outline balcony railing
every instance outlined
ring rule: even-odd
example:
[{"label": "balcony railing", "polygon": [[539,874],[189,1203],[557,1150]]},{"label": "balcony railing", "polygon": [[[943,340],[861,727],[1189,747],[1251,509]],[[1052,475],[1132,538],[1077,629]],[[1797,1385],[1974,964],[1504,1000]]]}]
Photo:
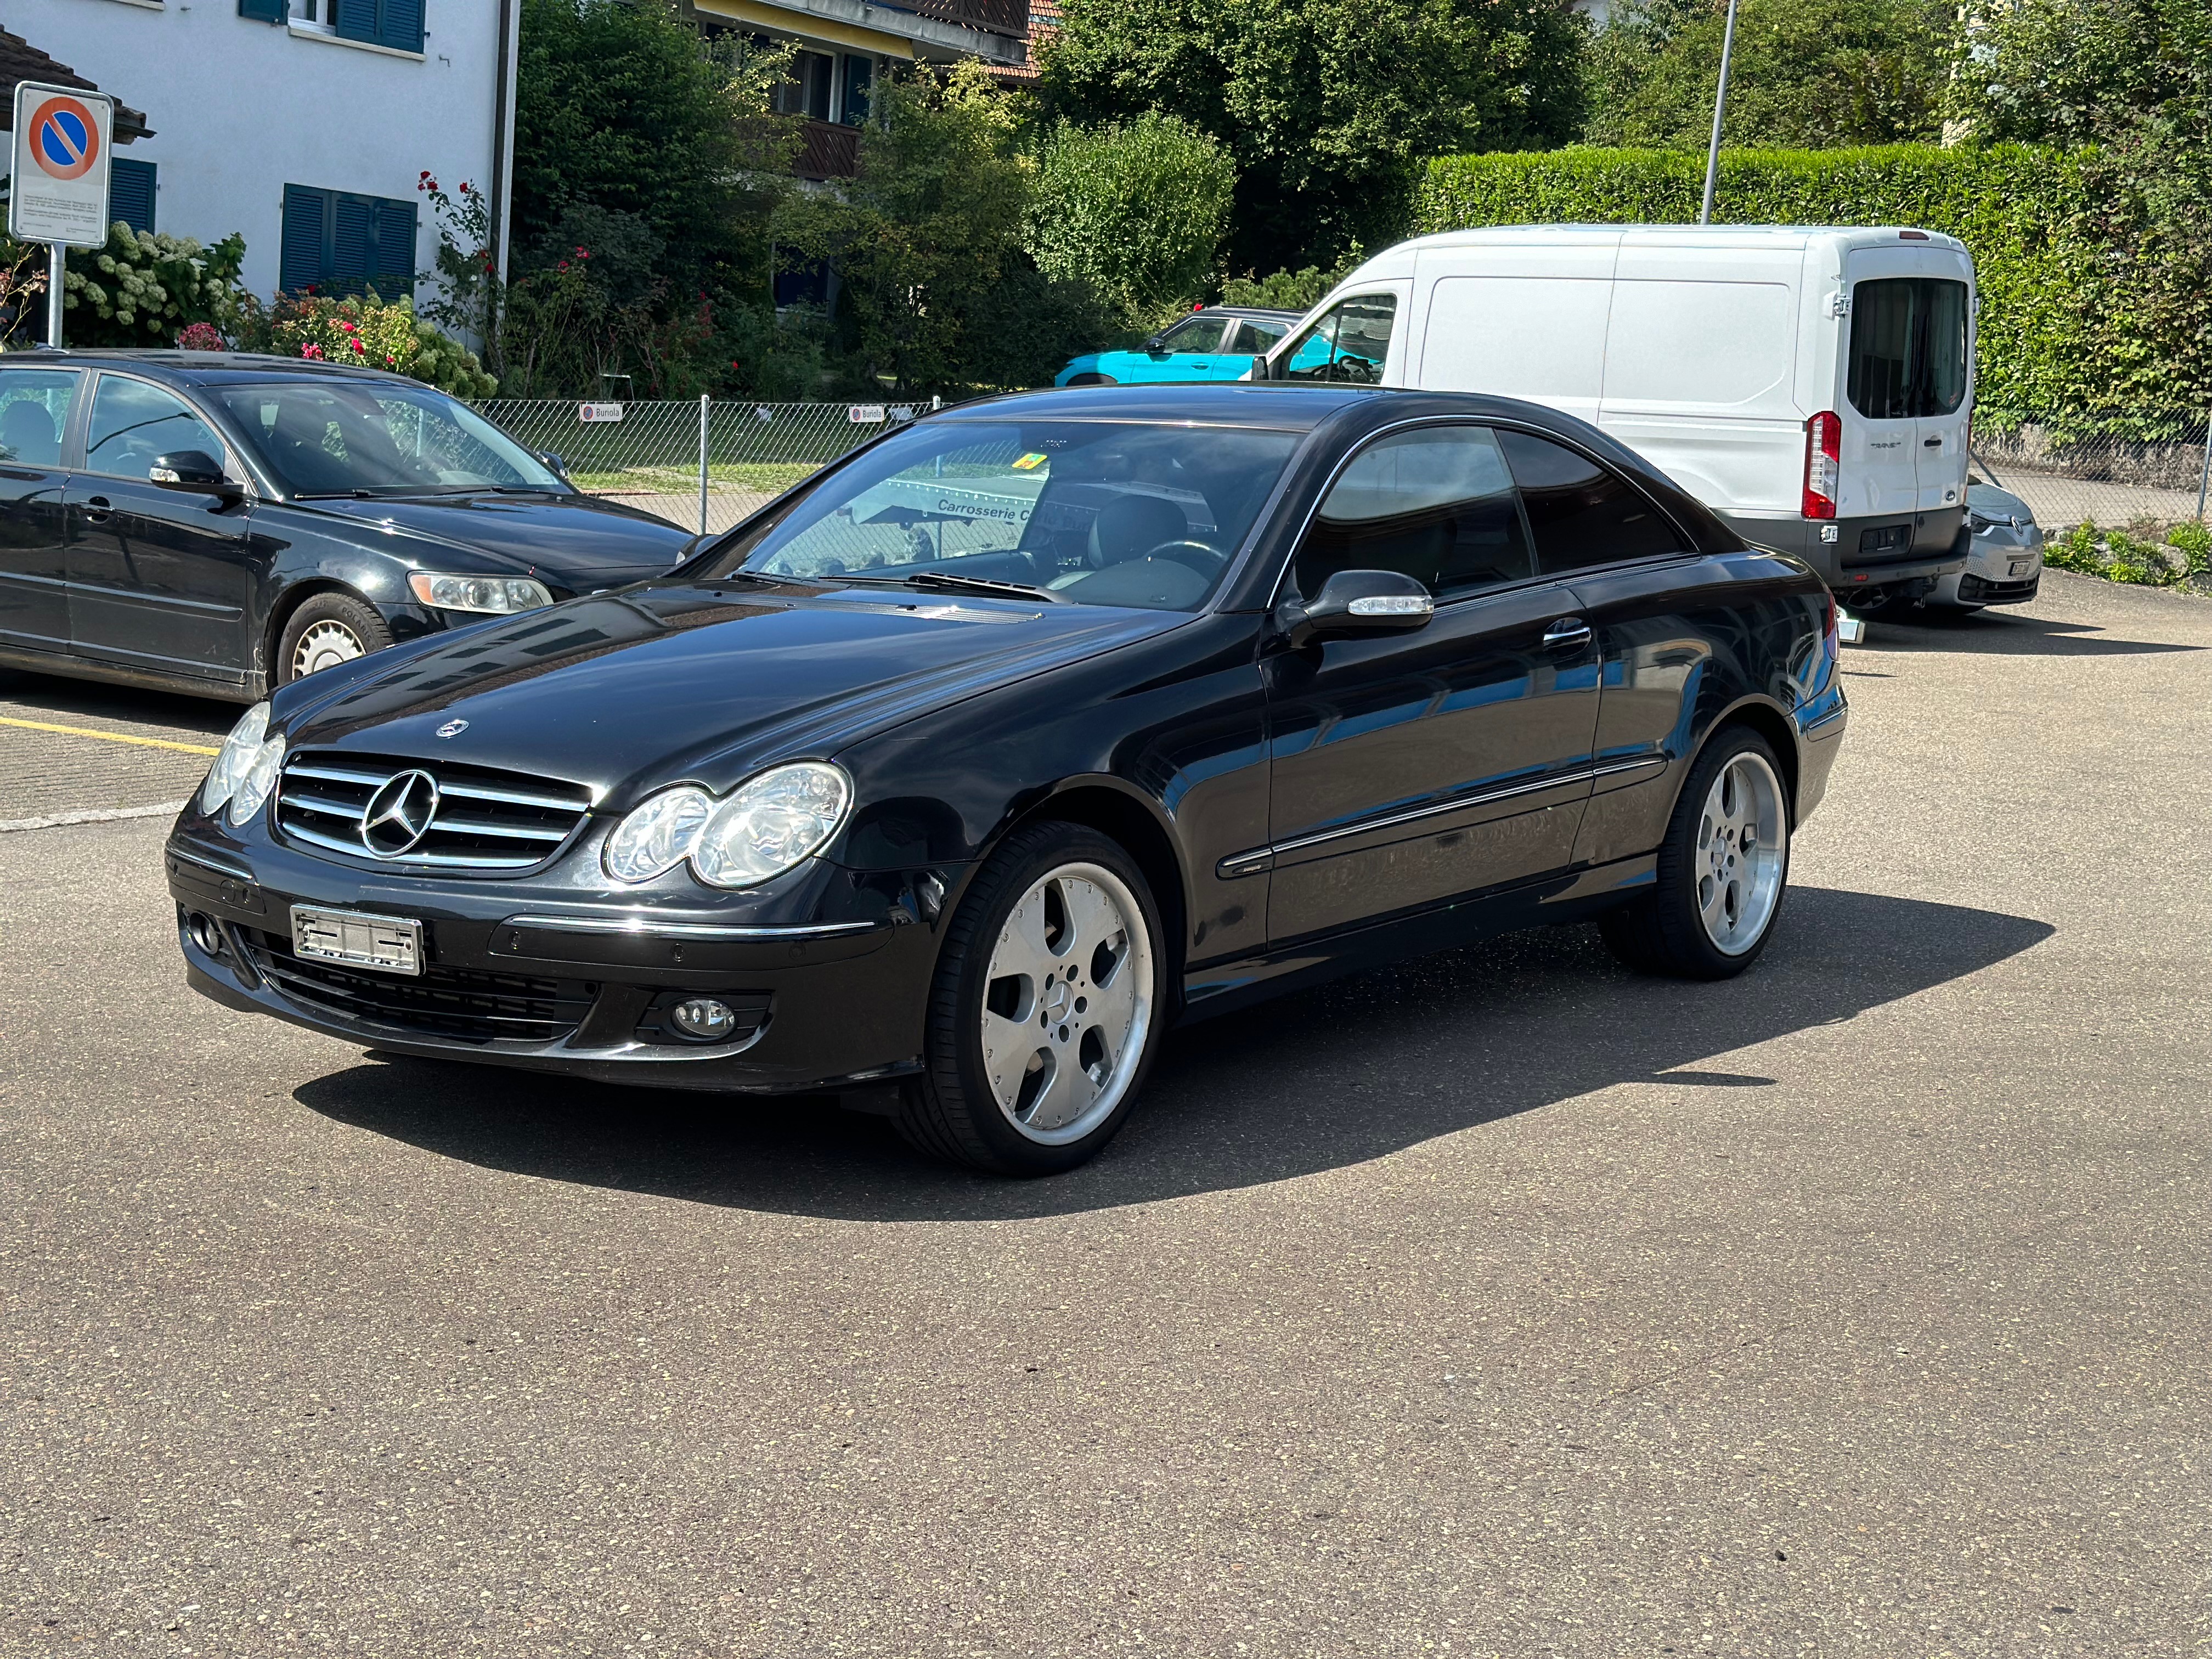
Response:
[{"label": "balcony railing", "polygon": [[809,118],[803,123],[801,148],[793,163],[793,172],[798,177],[814,179],[848,179],[855,176],[860,132],[855,127]]},{"label": "balcony railing", "polygon": [[907,10],[932,20],[1014,39],[1025,39],[1029,33],[1029,0],[890,0],[892,9]]}]

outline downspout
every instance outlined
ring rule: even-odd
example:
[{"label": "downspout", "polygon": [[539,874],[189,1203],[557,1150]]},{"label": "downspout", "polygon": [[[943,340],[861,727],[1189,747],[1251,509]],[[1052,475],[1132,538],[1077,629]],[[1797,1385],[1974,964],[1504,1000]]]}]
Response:
[{"label": "downspout", "polygon": [[[491,178],[490,230],[498,288],[502,293],[507,280],[515,100],[519,47],[518,0],[499,0],[496,71]],[[501,362],[498,333],[502,315],[496,307],[488,307],[486,356],[494,364]]]}]

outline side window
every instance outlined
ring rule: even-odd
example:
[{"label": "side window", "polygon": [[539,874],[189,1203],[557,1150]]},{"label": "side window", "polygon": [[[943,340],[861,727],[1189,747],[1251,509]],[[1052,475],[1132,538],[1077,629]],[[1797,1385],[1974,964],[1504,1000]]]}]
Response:
[{"label": "side window", "polygon": [[1481,426],[1425,427],[1381,439],[1356,456],[1325,495],[1296,560],[1295,579],[1301,595],[1313,597],[1330,576],[1345,569],[1384,569],[1413,576],[1440,602],[1533,575],[1535,568],[1512,480],[1495,434]]},{"label": "side window", "polygon": [[1396,313],[1396,295],[1389,293],[1352,296],[1339,303],[1312,325],[1283,360],[1280,378],[1291,380],[1372,384],[1381,381]]},{"label": "side window", "polygon": [[0,463],[50,468],[59,466],[62,439],[83,376],[76,370],[0,370]]},{"label": "side window", "polygon": [[226,448],[220,437],[175,396],[144,382],[103,374],[94,393],[86,442],[87,470],[112,476],[145,479],[159,455],[196,449],[222,461]]},{"label": "side window", "polygon": [[1272,349],[1284,337],[1287,331],[1286,324],[1247,318],[1241,322],[1237,335],[1227,349],[1240,353],[1263,354]]},{"label": "side window", "polygon": [[1950,415],[1958,410],[1966,394],[1967,288],[1962,282],[1929,278],[1890,278],[1860,281],[1852,290],[1847,395],[1856,411],[1871,419],[1898,419]]},{"label": "side window", "polygon": [[1223,334],[1230,320],[1220,317],[1201,315],[1176,325],[1162,336],[1163,343],[1169,351],[1179,353],[1206,353],[1219,350]]},{"label": "side window", "polygon": [[1526,509],[1540,568],[1547,574],[1686,550],[1672,526],[1638,489],[1578,453],[1534,434],[1508,430],[1498,434]]}]

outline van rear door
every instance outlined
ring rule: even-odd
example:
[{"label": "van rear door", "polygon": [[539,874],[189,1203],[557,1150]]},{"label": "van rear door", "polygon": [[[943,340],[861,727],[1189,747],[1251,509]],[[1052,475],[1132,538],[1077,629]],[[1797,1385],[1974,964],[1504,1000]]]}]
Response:
[{"label": "van rear door", "polygon": [[1925,534],[1954,519],[1963,498],[1972,380],[1971,270],[1961,256],[1946,248],[1854,249],[1847,264],[1850,298],[1840,510],[1851,515],[1911,513],[1933,515],[1919,542],[1948,541],[1950,534]]}]

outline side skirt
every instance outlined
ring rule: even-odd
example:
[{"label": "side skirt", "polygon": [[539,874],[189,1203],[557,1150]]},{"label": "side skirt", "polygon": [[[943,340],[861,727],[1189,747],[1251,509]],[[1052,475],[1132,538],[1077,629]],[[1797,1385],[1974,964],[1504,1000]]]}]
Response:
[{"label": "side skirt", "polygon": [[1200,1020],[1313,986],[1340,975],[1529,928],[1579,921],[1632,899],[1656,883],[1656,852],[1577,871],[1564,872],[1498,892],[1457,901],[1188,971],[1184,975],[1182,1024]]}]

